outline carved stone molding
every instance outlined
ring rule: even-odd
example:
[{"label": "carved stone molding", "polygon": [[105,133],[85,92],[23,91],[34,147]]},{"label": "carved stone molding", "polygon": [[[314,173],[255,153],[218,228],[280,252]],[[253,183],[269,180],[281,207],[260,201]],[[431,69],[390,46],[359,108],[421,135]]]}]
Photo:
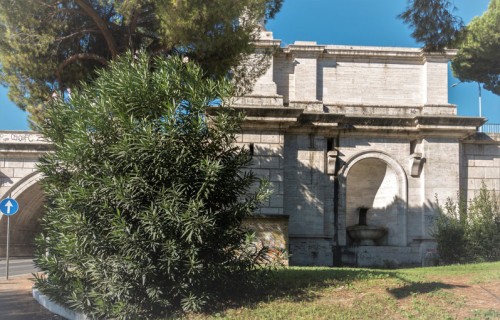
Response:
[{"label": "carved stone molding", "polygon": [[328,175],[334,175],[336,174],[335,170],[336,166],[336,162],[338,158],[338,151],[328,151],[326,155],[327,159],[326,160],[326,171]]},{"label": "carved stone molding", "polygon": [[425,158],[423,158],[421,153],[413,153],[410,157],[410,175],[413,177],[419,177],[424,163],[425,162]]}]

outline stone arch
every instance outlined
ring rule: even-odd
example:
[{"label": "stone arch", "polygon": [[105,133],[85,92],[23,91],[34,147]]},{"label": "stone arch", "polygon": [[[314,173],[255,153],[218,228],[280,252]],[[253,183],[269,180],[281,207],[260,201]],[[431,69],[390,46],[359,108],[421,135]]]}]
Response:
[{"label": "stone arch", "polygon": [[[368,166],[378,166],[382,168],[373,168],[373,175],[379,174],[383,176],[379,178],[379,184],[383,183],[381,179],[392,179],[397,182],[397,186],[391,186],[392,197],[389,204],[387,198],[381,202],[387,202],[387,207],[395,214],[391,217],[395,222],[389,227],[393,229],[387,245],[407,246],[407,221],[408,185],[406,172],[400,164],[388,154],[377,150],[368,150],[356,154],[348,159],[344,164],[339,172],[338,178],[339,180],[339,241],[341,245],[348,245],[346,230],[348,223],[352,224],[352,219],[348,219],[348,183],[349,173],[356,174],[356,168],[363,165]],[[361,205],[370,207],[370,203]],[[363,181],[355,181],[358,183],[363,183]],[[380,217],[378,222],[383,221]],[[389,185],[386,181],[385,185]]]},{"label": "stone arch", "polygon": [[[19,212],[10,217],[10,242],[9,251],[11,256],[29,256],[33,254],[34,246],[34,238],[41,230],[39,219],[43,216],[43,208],[45,197],[39,182],[42,178],[42,174],[36,171],[23,178],[12,186],[1,198],[10,197],[16,199],[19,204]],[[0,215],[0,244],[0,254],[4,253],[6,240],[6,216]]]}]

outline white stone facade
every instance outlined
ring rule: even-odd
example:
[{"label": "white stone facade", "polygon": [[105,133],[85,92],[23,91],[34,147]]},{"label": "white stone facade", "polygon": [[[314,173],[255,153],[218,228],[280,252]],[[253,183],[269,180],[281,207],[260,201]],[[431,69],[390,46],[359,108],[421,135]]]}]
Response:
[{"label": "white stone facade", "polygon": [[[40,232],[40,226],[39,219],[43,213],[44,196],[38,183],[41,177],[36,167],[39,157],[51,149],[51,144],[44,140],[42,136],[34,132],[11,131],[0,131],[0,200],[10,196],[19,202],[19,212],[10,217],[11,239],[9,253],[13,256],[28,256],[33,253],[34,245],[34,235]],[[0,214],[0,256],[5,255],[6,243],[6,217]]]},{"label": "white stone facade", "polygon": [[[256,150],[254,168],[258,174],[271,180],[275,186],[273,196],[260,210],[261,215],[288,217],[290,265],[328,265],[351,264],[362,266],[421,265],[427,252],[433,252],[436,246],[432,232],[437,212],[436,197],[443,203],[448,197],[455,198],[460,190],[476,191],[483,180],[489,188],[500,189],[500,139],[490,138],[480,142],[475,130],[485,122],[483,118],[456,116],[456,106],[448,103],[447,61],[456,54],[453,50],[442,54],[426,54],[419,49],[370,47],[324,46],[311,42],[298,42],[283,48],[268,35],[265,41],[257,43],[258,48],[275,48],[270,69],[257,83],[252,93],[237,100],[237,106],[246,112],[247,118],[240,142],[250,145]],[[376,246],[362,246],[349,235],[347,227],[358,224],[360,206],[368,208],[367,224],[385,229],[387,234],[376,242]],[[264,136],[274,143],[263,142]]]},{"label": "white stone facade", "polygon": [[460,167],[461,189],[466,199],[471,199],[476,195],[483,184],[490,190],[495,190],[500,193],[500,134],[477,134],[476,136],[463,140],[461,146],[461,163]]},{"label": "white stone facade", "polygon": [[[442,203],[448,197],[456,197],[459,191],[465,192],[470,199],[483,182],[491,189],[500,190],[500,137],[477,133],[477,129],[486,119],[456,116],[456,106],[448,103],[447,65],[453,51],[440,54],[425,54],[420,49],[371,47],[323,46],[310,42],[299,42],[284,48],[267,31],[265,37],[257,43],[257,55],[269,49],[274,51],[269,70],[256,82],[253,92],[235,100],[235,106],[246,113],[246,120],[236,142],[253,150],[253,171],[259,176],[269,180],[273,190],[272,196],[256,213],[259,234],[268,243],[287,247],[292,265],[338,265],[379,266],[420,265],[428,252],[433,252],[436,246],[432,232],[437,211],[436,196]],[[35,231],[36,219],[40,217],[43,197],[37,183],[39,177],[34,166],[39,155],[50,150],[50,146],[34,133],[0,132],[0,196],[16,195],[28,209],[18,226]],[[383,228],[387,233],[372,246],[362,245],[349,235],[347,228],[360,222],[360,207],[368,208],[366,225]]]}]

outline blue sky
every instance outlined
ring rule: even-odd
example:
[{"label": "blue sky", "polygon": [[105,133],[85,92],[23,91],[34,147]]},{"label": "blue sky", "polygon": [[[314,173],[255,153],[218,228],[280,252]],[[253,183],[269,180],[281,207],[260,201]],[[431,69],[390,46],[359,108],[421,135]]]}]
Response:
[{"label": "blue sky", "polygon": [[[359,45],[380,46],[421,47],[410,36],[411,32],[396,16],[405,9],[406,1],[402,0],[384,0],[380,1],[368,0],[285,0],[282,10],[275,18],[267,24],[267,29],[273,31],[275,39],[281,39],[283,45],[290,44],[297,40],[308,41],[315,41],[319,44]],[[465,116],[478,116],[478,89],[476,83],[463,83],[449,89],[449,102],[458,105],[458,114]],[[0,130],[24,130],[28,129],[26,114],[10,102],[6,96],[7,89],[0,86]],[[458,9],[457,13],[467,23],[475,16],[481,15],[487,8],[489,0],[452,0]],[[500,97],[482,89],[482,114],[492,123],[500,123]],[[449,84],[457,83],[450,72]]]}]

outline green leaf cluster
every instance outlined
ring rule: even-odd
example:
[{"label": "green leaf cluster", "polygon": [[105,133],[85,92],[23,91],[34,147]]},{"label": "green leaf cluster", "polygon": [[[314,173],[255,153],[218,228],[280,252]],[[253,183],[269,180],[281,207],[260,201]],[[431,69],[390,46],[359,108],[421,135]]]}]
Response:
[{"label": "green leaf cluster", "polygon": [[428,52],[437,52],[442,51],[448,46],[459,38],[463,25],[462,20],[453,14],[455,8],[449,0],[408,0],[408,5],[405,11],[398,16],[401,19],[411,27],[413,31],[411,35],[416,41],[424,44],[424,50]]},{"label": "green leaf cluster", "polygon": [[0,0],[0,83],[9,87],[9,98],[22,109],[27,109],[36,123],[43,119],[44,107],[54,94],[65,95],[67,89],[76,89],[82,81],[88,82],[96,77],[95,71],[107,65],[110,60],[127,51],[145,50],[151,54],[182,54],[199,63],[210,76],[221,76],[248,59],[254,48],[252,42],[256,37],[260,19],[272,18],[280,8],[283,0],[167,0],[60,0],[20,1]]},{"label": "green leaf cluster", "polygon": [[164,317],[179,311],[198,311],[208,307],[236,287],[252,279],[258,256],[247,247],[248,232],[240,225],[268,195],[267,186],[246,169],[252,159],[248,151],[235,145],[235,135],[239,133],[242,117],[227,105],[233,89],[228,81],[208,78],[197,64],[174,57],[150,59],[148,55],[142,52],[135,55],[129,54],[112,62],[108,69],[98,71],[98,77],[92,85],[86,85],[66,99],[58,98],[48,105],[45,122],[39,130],[54,143],[55,151],[42,158],[39,167],[44,176],[43,184],[47,199],[46,213],[42,219],[43,233],[37,240],[38,249],[35,264],[47,274],[36,279],[36,287],[53,299],[96,318],[141,319]]},{"label": "green leaf cluster", "polygon": [[448,198],[443,209],[440,206],[440,214],[438,218],[434,235],[437,241],[440,259],[445,263],[460,263],[500,261],[500,200],[495,191],[489,191],[484,184],[483,184],[478,194],[469,203],[461,196],[457,202]]},{"label": "green leaf cluster", "polygon": [[465,35],[458,52],[452,63],[454,75],[462,81],[468,82],[473,81],[484,84],[484,88],[500,96],[500,0],[491,0],[488,9],[482,16],[474,18],[466,28]]}]

